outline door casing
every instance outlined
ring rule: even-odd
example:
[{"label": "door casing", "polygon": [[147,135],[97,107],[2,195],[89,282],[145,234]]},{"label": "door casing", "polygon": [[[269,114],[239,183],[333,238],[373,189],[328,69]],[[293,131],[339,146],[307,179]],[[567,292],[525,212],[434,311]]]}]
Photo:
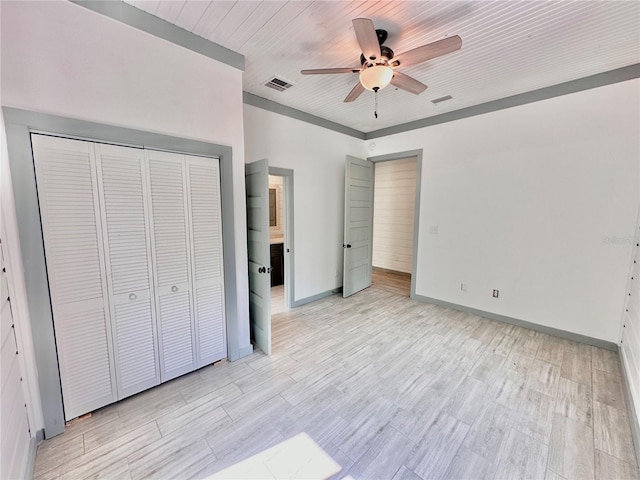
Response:
[{"label": "door casing", "polygon": [[411,277],[411,283],[410,298],[416,299],[416,283],[418,259],[418,243],[420,224],[419,226],[420,214],[421,192],[423,149],[402,151],[389,154],[367,157],[367,160],[375,163],[404,159],[410,157],[416,157],[417,166],[416,173],[416,186],[415,197],[414,220],[413,243],[413,254]]},{"label": "door casing", "polygon": [[285,221],[284,248],[284,278],[285,306],[289,309],[295,306],[295,266],[294,229],[294,171],[291,169],[287,169],[269,166],[269,175],[279,176],[283,177],[284,181]]}]

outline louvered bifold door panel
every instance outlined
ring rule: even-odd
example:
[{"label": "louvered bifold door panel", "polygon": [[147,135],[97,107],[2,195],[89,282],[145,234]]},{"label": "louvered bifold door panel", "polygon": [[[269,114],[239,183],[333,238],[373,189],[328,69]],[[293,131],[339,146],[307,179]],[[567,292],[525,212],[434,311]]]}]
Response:
[{"label": "louvered bifold door panel", "polygon": [[195,354],[193,346],[195,338],[190,281],[191,275],[191,263],[189,249],[190,240],[188,231],[187,192],[185,169],[185,160],[183,155],[147,150],[151,205],[152,247],[155,283],[157,288],[158,334],[161,374],[161,381],[165,381],[195,369]]},{"label": "louvered bifold door panel", "polygon": [[111,341],[104,261],[94,153],[94,145],[87,142],[33,134],[32,140],[48,276],[64,404],[65,416],[68,420],[116,401],[116,392]]},{"label": "louvered bifold door panel", "polygon": [[193,261],[193,290],[195,321],[197,368],[227,357],[224,307],[224,286],[223,269],[219,163],[219,159],[187,156],[187,166],[189,185],[189,205]]},{"label": "louvered bifold door panel", "polygon": [[101,144],[96,144],[96,157],[104,225],[105,252],[114,345],[114,358],[119,399],[132,395],[160,383],[160,375],[155,322],[155,305],[152,293],[150,231],[148,223],[146,185],[144,170],[144,151],[140,149]]}]

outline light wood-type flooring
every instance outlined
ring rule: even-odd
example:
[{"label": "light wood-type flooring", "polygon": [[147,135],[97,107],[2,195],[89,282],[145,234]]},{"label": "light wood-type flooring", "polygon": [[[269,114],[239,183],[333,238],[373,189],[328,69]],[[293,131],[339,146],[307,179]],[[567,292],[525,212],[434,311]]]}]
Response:
[{"label": "light wood-type flooring", "polygon": [[411,274],[374,267],[372,269],[372,284],[374,287],[404,296],[410,296],[411,286]]},{"label": "light wood-type flooring", "polygon": [[289,309],[285,306],[284,289],[284,285],[277,286],[271,287],[271,311],[272,315],[276,315]]},{"label": "light wood-type flooring", "polygon": [[210,366],[98,411],[68,427],[64,434],[39,444],[35,478],[202,478],[305,431],[344,468],[335,478],[372,479],[492,478],[569,479],[639,478],[616,353],[410,299],[374,286],[345,300],[337,295],[273,316],[273,355],[268,357],[258,351],[238,361]]}]

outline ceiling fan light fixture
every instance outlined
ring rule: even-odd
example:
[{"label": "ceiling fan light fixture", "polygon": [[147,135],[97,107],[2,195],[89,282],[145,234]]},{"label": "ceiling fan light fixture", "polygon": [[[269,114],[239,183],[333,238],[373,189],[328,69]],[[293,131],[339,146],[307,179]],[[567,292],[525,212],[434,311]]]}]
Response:
[{"label": "ceiling fan light fixture", "polygon": [[387,32],[381,29],[376,30],[371,19],[361,18],[355,18],[352,22],[355,35],[361,52],[360,59],[361,68],[333,68],[300,70],[302,75],[325,74],[359,73],[359,81],[345,98],[344,102],[354,102],[366,89],[376,93],[391,83],[396,87],[413,94],[418,95],[426,90],[427,86],[414,78],[394,69],[400,66],[411,66],[461,49],[462,41],[459,36],[448,37],[401,53],[397,60],[392,49],[384,45],[387,36]]},{"label": "ceiling fan light fixture", "polygon": [[365,89],[372,91],[377,91],[386,87],[390,82],[393,77],[393,70],[391,67],[384,65],[375,65],[367,68],[363,68],[359,75],[360,82]]}]

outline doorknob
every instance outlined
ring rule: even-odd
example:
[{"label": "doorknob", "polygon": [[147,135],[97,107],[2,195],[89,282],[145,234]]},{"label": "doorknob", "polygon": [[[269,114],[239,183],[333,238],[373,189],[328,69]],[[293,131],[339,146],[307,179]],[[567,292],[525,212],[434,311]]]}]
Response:
[{"label": "doorknob", "polygon": [[343,244],[343,248],[350,248],[352,247],[351,244]]},{"label": "doorknob", "polygon": [[266,271],[266,267],[259,267],[258,272],[259,273],[265,273]]}]

